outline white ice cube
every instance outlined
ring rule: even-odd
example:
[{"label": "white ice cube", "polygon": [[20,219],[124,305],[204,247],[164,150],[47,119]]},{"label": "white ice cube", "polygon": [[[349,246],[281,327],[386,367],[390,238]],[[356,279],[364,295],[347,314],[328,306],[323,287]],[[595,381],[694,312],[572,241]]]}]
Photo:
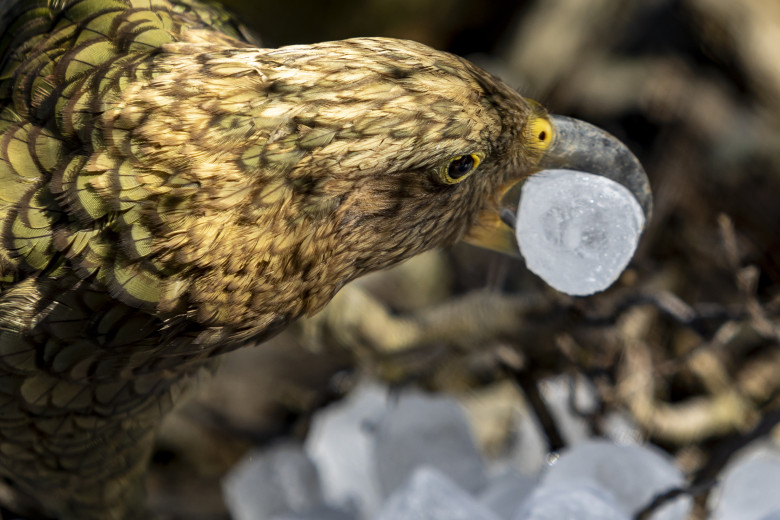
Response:
[{"label": "white ice cube", "polygon": [[411,476],[408,482],[399,488],[389,497],[376,520],[500,520],[486,507],[479,503],[476,499],[437,470],[429,467],[420,466]]},{"label": "white ice cube", "polygon": [[523,186],[516,219],[516,235],[521,252],[529,269],[559,291],[573,295],[588,295],[606,289],[617,279],[632,258],[645,223],[645,219],[641,206],[626,187],[606,177],[572,170],[545,170],[528,178]]},{"label": "white ice cube", "polygon": [[629,520],[629,516],[620,511],[611,495],[598,487],[585,483],[569,483],[537,487],[535,491],[524,502],[517,512],[513,520],[560,520],[564,519],[591,520]]},{"label": "white ice cube", "polygon": [[315,415],[305,446],[306,451],[317,466],[321,477],[324,496],[329,503],[354,508],[365,518],[372,517],[379,507],[382,499],[377,474],[374,452],[373,429],[387,411],[388,402],[387,389],[376,384],[361,384],[345,399],[326,408]]},{"label": "white ice cube", "polygon": [[419,466],[424,465],[437,469],[469,493],[477,493],[487,482],[485,466],[464,411],[459,403],[450,397],[407,392],[402,394],[394,405],[389,407],[378,425],[375,437],[375,461],[381,488],[386,497],[404,483]]},{"label": "white ice cube", "polygon": [[226,476],[222,483],[225,501],[228,509],[236,520],[267,520],[275,516],[296,511],[304,511],[320,506],[323,500],[319,478],[316,467],[306,455],[300,445],[294,442],[280,442],[265,449],[251,452]]},{"label": "white ice cube", "polygon": [[478,495],[479,502],[487,507],[503,520],[512,520],[516,512],[521,504],[537,485],[536,479],[523,474],[515,468],[509,466],[498,469],[496,474],[490,476],[487,485]]},{"label": "white ice cube", "polygon": [[775,450],[759,449],[739,460],[731,467],[725,471],[719,489],[711,495],[711,505],[714,505],[712,518],[716,520],[764,520],[768,518],[780,517],[777,513],[780,509],[780,496],[777,491],[780,480],[780,455]]},{"label": "white ice cube", "polygon": [[[632,516],[652,501],[658,495],[672,489],[685,486],[685,479],[681,471],[675,467],[670,456],[651,446],[617,445],[605,441],[597,440],[583,443],[567,451],[550,467],[541,480],[542,486],[562,486],[586,483],[607,492],[614,498],[616,507],[628,516]],[[666,503],[660,507],[649,517],[653,520],[686,520],[692,506],[690,497],[680,496]]]},{"label": "white ice cube", "polygon": [[278,516],[274,516],[271,520],[356,520],[357,518],[354,514],[327,506],[319,506],[312,509],[300,512],[289,512]]}]

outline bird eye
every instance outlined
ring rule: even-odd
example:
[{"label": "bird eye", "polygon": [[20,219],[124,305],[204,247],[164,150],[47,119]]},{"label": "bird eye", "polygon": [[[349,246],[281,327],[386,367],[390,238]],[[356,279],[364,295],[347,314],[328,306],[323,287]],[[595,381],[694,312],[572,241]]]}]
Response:
[{"label": "bird eye", "polygon": [[444,168],[441,176],[443,181],[448,184],[455,184],[465,179],[471,173],[475,170],[482,160],[480,154],[466,154],[451,158]]},{"label": "bird eye", "polygon": [[529,124],[529,131],[532,144],[539,149],[544,150],[548,148],[552,142],[553,138],[553,129],[551,123],[545,118],[540,117],[533,120]]}]

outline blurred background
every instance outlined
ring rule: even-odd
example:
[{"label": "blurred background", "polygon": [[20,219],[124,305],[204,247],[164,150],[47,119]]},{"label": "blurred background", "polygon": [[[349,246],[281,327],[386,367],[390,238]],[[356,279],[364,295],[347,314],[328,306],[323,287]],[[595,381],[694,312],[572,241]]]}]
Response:
[{"label": "blurred background", "polygon": [[370,276],[344,289],[327,310],[260,347],[244,349],[225,358],[219,377],[195,400],[166,422],[154,459],[149,495],[158,509],[196,520],[229,518],[220,495],[220,479],[248,450],[281,438],[305,438],[315,411],[347,394],[362,379],[377,379],[395,388],[411,387],[455,396],[466,408],[484,457],[500,457],[523,437],[517,417],[530,415],[543,433],[542,455],[574,443],[551,408],[550,387],[573,392],[584,384],[592,397],[589,407],[578,409],[576,399],[564,400],[591,435],[605,434],[615,411],[629,424],[625,432],[669,452],[686,475],[696,502],[693,518],[707,518],[707,496],[715,478],[737,451],[780,435],[780,246],[780,2],[762,0],[470,0],[260,1],[228,0],[227,4],[269,47],[359,36],[388,36],[412,39],[467,57],[557,113],[585,119],[615,134],[635,152],[646,167],[654,192],[655,212],[632,264],[612,289],[587,299],[561,296],[525,269],[523,263],[463,245],[425,255],[388,272]]}]

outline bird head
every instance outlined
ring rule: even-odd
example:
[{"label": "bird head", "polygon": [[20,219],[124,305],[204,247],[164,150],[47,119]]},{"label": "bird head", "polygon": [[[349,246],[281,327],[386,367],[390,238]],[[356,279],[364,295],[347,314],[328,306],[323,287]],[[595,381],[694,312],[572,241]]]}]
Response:
[{"label": "bird head", "polygon": [[362,274],[389,266],[428,249],[462,240],[517,254],[509,217],[499,218],[513,187],[538,170],[554,165],[603,173],[615,170],[616,157],[631,156],[619,170],[649,212],[647,181],[635,158],[615,138],[583,123],[549,116],[541,105],[524,97],[469,61],[413,42],[381,38],[362,38],[277,49],[215,49],[183,43],[166,45],[157,59],[155,77],[138,92],[126,91],[117,110],[106,116],[106,129],[130,133],[130,146],[113,152],[132,155],[134,163],[159,176],[159,190],[145,201],[146,208],[139,220],[155,238],[150,255],[169,272],[177,272],[177,285],[163,291],[162,307],[185,295],[201,321],[221,323],[234,313],[238,316],[311,313],[324,305],[343,284]]}]

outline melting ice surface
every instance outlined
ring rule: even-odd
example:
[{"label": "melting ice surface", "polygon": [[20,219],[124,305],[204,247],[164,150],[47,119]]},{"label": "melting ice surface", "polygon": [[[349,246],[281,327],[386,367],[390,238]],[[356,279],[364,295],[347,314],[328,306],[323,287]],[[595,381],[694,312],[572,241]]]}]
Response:
[{"label": "melting ice surface", "polygon": [[529,177],[524,184],[517,212],[516,233],[519,246],[528,268],[557,290],[572,295],[588,295],[608,288],[624,270],[634,253],[645,222],[641,207],[629,190],[619,183],[602,176],[571,170],[546,170]]}]

